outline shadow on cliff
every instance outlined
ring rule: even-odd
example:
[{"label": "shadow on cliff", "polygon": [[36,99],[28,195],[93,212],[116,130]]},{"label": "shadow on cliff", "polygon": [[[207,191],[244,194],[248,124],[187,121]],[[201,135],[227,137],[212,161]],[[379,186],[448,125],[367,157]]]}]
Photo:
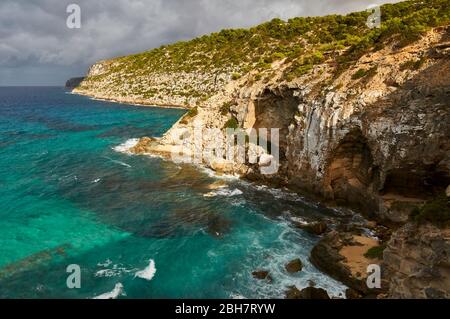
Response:
[{"label": "shadow on cliff", "polygon": [[442,193],[450,183],[449,169],[450,165],[450,125],[450,77],[450,61],[448,55],[440,55],[434,48],[428,52],[428,57],[437,61],[403,84],[391,83],[397,87],[395,91],[373,104],[366,107],[363,113],[354,115],[360,119],[360,125],[354,125],[331,154],[324,181],[331,189],[331,194],[338,204],[349,205],[369,215],[377,214],[380,209],[384,210],[389,198],[391,205],[416,204]]}]

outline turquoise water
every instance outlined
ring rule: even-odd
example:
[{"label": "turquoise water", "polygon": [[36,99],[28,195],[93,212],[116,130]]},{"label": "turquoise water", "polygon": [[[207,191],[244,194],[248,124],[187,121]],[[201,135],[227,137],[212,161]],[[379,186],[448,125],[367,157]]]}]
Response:
[{"label": "turquoise water", "polygon": [[[179,165],[157,158],[128,155],[120,152],[120,145],[131,139],[146,136],[160,136],[185,112],[174,109],[147,108],[97,101],[67,93],[63,88],[0,88],[0,298],[92,298],[109,292],[119,298],[282,298],[287,286],[296,285],[300,288],[307,286],[310,279],[336,296],[345,288],[315,269],[308,261],[309,252],[318,239],[292,226],[291,219],[341,218],[338,212],[325,209],[288,192],[257,186],[234,179],[220,179],[205,170],[187,165]],[[81,269],[81,289],[68,289],[66,266],[77,263]],[[305,264],[304,272],[290,276],[284,270],[284,264],[299,256]],[[253,279],[251,273],[260,269],[270,270],[273,284]],[[135,274],[148,268],[151,259],[157,270],[153,278],[141,278]],[[220,181],[225,184],[225,188],[212,189],[211,185]]]}]

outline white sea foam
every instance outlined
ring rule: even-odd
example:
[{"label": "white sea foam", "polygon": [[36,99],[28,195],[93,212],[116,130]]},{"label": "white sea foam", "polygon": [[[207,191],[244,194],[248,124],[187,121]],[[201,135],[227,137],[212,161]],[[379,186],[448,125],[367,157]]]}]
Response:
[{"label": "white sea foam", "polygon": [[104,277],[108,278],[121,276],[121,275],[129,273],[136,271],[136,269],[128,269],[121,264],[113,264],[113,262],[109,259],[108,259],[104,262],[96,264],[98,265],[96,266],[101,267],[105,269],[98,270],[95,274],[95,277]]},{"label": "white sea foam", "polygon": [[243,296],[239,294],[231,293],[230,296],[230,298],[235,300],[239,300],[248,299]]},{"label": "white sea foam", "polygon": [[112,263],[113,262],[109,259],[106,260],[106,261],[102,263],[98,263],[97,266],[100,267],[107,267],[111,265]]},{"label": "white sea foam", "polygon": [[94,182],[91,182],[95,184],[100,182],[102,180],[99,178],[92,181]]},{"label": "white sea foam", "polygon": [[128,140],[122,144],[119,145],[113,148],[114,151],[127,154],[131,154],[130,151],[131,148],[135,146],[139,143],[139,139],[135,138]]},{"label": "white sea foam", "polygon": [[217,190],[203,195],[205,197],[214,197],[218,196],[231,197],[242,195],[243,193],[241,190],[237,189],[238,188],[231,190],[233,189],[226,188],[222,188]]},{"label": "white sea foam", "polygon": [[304,219],[300,217],[294,216],[290,217],[291,220],[296,223],[304,225],[308,225],[309,223]]},{"label": "white sea foam", "polygon": [[226,174],[219,174],[215,171],[209,168],[199,165],[198,168],[210,177],[218,179],[229,180],[239,180],[240,178],[240,176],[238,175]]},{"label": "white sea foam", "polygon": [[103,157],[106,159],[107,159],[112,162],[119,165],[129,168],[133,167],[132,166],[124,162],[112,159],[108,157]]},{"label": "white sea foam", "polygon": [[102,294],[93,298],[94,299],[105,299],[103,300],[112,299],[116,299],[120,296],[121,296],[125,295],[123,286],[121,283],[117,283],[112,291]]},{"label": "white sea foam", "polygon": [[[249,254],[248,259],[242,261],[242,269],[237,276],[242,284],[241,287],[231,292],[231,297],[240,296],[259,299],[284,298],[288,286],[296,286],[299,290],[308,287],[312,281],[319,288],[324,288],[333,297],[343,297],[346,287],[342,284],[322,273],[313,266],[308,259],[310,251],[314,244],[313,240],[303,237],[291,227],[289,221],[283,221],[276,224],[278,236],[273,239],[270,249],[268,249],[262,237],[250,238],[246,241],[246,248]],[[296,258],[300,258],[304,265],[303,270],[296,274],[291,274],[286,271],[285,265]],[[259,269],[268,270],[274,281],[269,285],[264,281],[253,279],[252,272]]]},{"label": "white sea foam", "polygon": [[156,269],[154,260],[150,260],[149,266],[148,266],[143,270],[139,271],[135,273],[135,277],[141,278],[149,281],[152,280],[156,273],[157,269]]}]

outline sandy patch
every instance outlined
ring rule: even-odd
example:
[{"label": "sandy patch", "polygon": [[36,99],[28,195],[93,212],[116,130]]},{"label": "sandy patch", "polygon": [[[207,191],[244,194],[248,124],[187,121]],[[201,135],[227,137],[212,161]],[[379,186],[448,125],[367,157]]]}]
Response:
[{"label": "sandy patch", "polygon": [[376,263],[381,261],[377,260],[369,259],[364,256],[370,248],[379,246],[379,242],[375,239],[361,236],[353,236],[353,239],[356,245],[349,246],[345,246],[340,250],[340,254],[347,259],[343,263],[349,267],[353,275],[359,279],[362,279],[366,277],[367,269],[368,265]]}]

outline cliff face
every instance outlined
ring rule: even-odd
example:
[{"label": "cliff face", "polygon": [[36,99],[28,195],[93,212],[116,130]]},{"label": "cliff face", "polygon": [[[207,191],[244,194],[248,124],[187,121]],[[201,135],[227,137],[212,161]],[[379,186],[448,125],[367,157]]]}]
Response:
[{"label": "cliff face", "polygon": [[75,77],[77,78],[72,78],[67,81],[65,85],[66,88],[72,88],[72,89],[77,87],[84,81],[85,77]]},{"label": "cliff face", "polygon": [[[204,158],[204,164],[222,173],[236,173],[250,179],[275,183],[321,195],[339,204],[352,207],[375,219],[398,224],[407,223],[412,210],[437,194],[444,193],[449,184],[450,154],[450,77],[450,47],[448,29],[438,29],[429,33],[418,42],[400,50],[390,47],[364,57],[339,77],[316,92],[318,83],[326,83],[327,65],[318,66],[311,75],[290,83],[279,83],[276,77],[266,84],[257,83],[247,87],[245,78],[228,86],[227,94],[219,95],[210,106],[198,109],[198,116],[178,124],[159,141],[142,141],[136,153],[154,152],[165,153],[178,152],[181,143],[194,153],[199,147],[193,137],[197,126],[222,128],[227,120],[214,105],[223,105],[228,99],[232,101],[231,112],[243,128],[274,127],[282,128],[280,143],[282,147],[279,173],[269,176],[261,175],[258,165],[244,165],[240,163],[229,163],[213,156]],[[383,264],[390,287],[388,297],[393,298],[450,298],[450,264],[448,228],[442,230],[430,225],[418,226],[412,222],[397,231],[388,243]],[[377,69],[376,74],[358,80],[352,75],[360,69]],[[207,137],[200,146],[201,150],[207,149],[214,141]],[[417,69],[404,68],[411,62],[424,61]]]},{"label": "cliff face", "polygon": [[384,253],[384,259],[385,269],[391,279],[389,296],[393,298],[431,298],[433,299],[450,298],[450,229],[440,229],[430,224],[419,227],[409,223],[394,234],[387,248]]},{"label": "cliff face", "polygon": [[[266,83],[254,81],[252,73],[227,85],[224,90],[207,101],[204,106],[197,108],[195,117],[188,115],[178,123],[159,141],[144,141],[137,147],[142,152],[177,153],[182,149],[190,155],[200,152],[204,155],[209,148],[217,142],[225,148],[226,136],[218,142],[216,135],[203,134],[203,140],[199,143],[195,138],[196,127],[224,129],[229,118],[235,118],[243,129],[280,128],[280,166],[278,172],[272,175],[262,175],[258,164],[232,162],[209,153],[202,158],[202,163],[224,173],[235,173],[250,179],[275,183],[319,195],[335,203],[353,207],[371,217],[396,223],[405,223],[413,208],[438,193],[443,193],[449,184],[450,116],[449,107],[450,75],[450,46],[448,29],[440,28],[432,31],[412,45],[399,49],[393,45],[366,55],[335,79],[329,64],[317,65],[310,73],[290,82],[282,82],[280,70]],[[360,78],[354,76],[361,69],[367,74]],[[229,114],[222,113],[224,105],[229,105]],[[418,65],[412,69],[408,65]],[[261,165],[262,152],[259,157]]]},{"label": "cliff face", "polygon": [[[434,0],[429,2],[414,1],[383,7],[387,18],[392,12],[404,14],[388,21],[385,28],[369,31],[364,25],[366,15],[296,20],[285,23],[280,20],[246,31],[227,32],[174,46],[163,47],[145,54],[100,62],[92,67],[87,77],[74,92],[104,99],[151,105],[173,105],[191,107],[190,111],[160,139],[144,138],[131,151],[138,154],[153,153],[180,158],[180,152],[191,162],[208,166],[221,173],[237,174],[248,179],[285,186],[319,196],[329,202],[354,208],[372,218],[390,224],[405,225],[413,209],[439,194],[444,194],[450,182],[450,49],[449,6],[447,2]],[[395,233],[384,258],[392,279],[390,297],[418,297],[449,296],[448,247],[449,239],[445,230],[432,230],[432,238],[426,237],[431,226],[419,226],[415,232],[408,231],[412,223]],[[226,135],[205,133],[205,129],[220,131],[238,127],[246,132],[246,161],[228,158],[216,150],[224,148],[230,140]],[[410,40],[412,29],[397,31],[417,20],[418,11],[442,18],[440,23],[430,22],[431,28]],[[252,141],[250,129],[279,129],[279,141],[268,139],[273,149],[257,147]],[[279,166],[275,174],[262,174],[270,163]],[[424,274],[437,268],[440,277],[428,280]],[[315,35],[327,33],[337,41],[323,40]],[[274,146],[279,146],[279,161],[275,161]],[[236,50],[241,53],[240,59],[230,55]],[[339,40],[340,33],[350,32],[343,40]],[[198,129],[203,130],[202,140],[197,138]],[[351,39],[361,33],[362,37],[352,43]],[[334,35],[335,23],[341,26]],[[421,275],[415,276],[419,268]],[[410,256],[416,250],[418,255]]]}]

